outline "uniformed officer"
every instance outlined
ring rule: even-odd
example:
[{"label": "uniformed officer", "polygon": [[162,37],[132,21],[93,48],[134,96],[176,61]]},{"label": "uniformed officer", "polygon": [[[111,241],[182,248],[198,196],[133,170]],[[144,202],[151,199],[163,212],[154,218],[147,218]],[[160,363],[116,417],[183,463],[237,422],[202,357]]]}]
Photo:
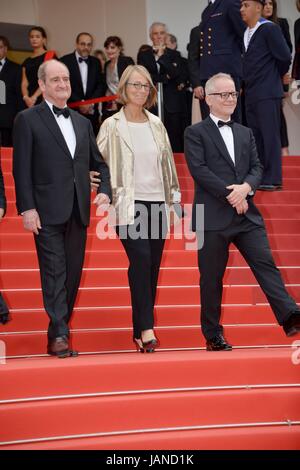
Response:
[{"label": "uniformed officer", "polygon": [[[190,76],[195,95],[200,101],[201,114],[203,119],[209,115],[209,109],[204,99],[204,88],[207,80],[212,76],[218,73],[222,72],[230,74],[234,79],[237,90],[240,90],[240,86],[242,74],[242,63],[241,59],[242,49],[242,42],[245,26],[241,18],[240,9],[240,0],[211,0],[208,5],[203,11],[200,25],[192,29],[190,34],[189,53],[188,57]],[[240,106],[238,105],[234,114],[233,118],[239,121],[241,120]]]},{"label": "uniformed officer", "polygon": [[262,183],[259,189],[272,191],[282,188],[282,182],[281,144],[280,133],[280,113],[281,101],[284,95],[282,81],[282,76],[287,73],[291,62],[291,53],[278,25],[261,17],[265,0],[241,0],[241,16],[247,27],[244,36],[243,72],[245,88],[245,107],[247,123],[254,133],[259,156],[264,168]]}]

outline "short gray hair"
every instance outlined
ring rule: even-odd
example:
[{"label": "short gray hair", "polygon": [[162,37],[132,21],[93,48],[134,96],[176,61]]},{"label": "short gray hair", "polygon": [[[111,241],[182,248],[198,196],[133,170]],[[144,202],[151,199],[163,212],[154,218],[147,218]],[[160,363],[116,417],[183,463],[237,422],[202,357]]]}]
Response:
[{"label": "short gray hair", "polygon": [[165,23],[161,22],[153,22],[150,27],[149,30],[150,37],[152,33],[154,27],[159,26],[163,27],[167,33],[167,25]]},{"label": "short gray hair", "polygon": [[215,85],[216,81],[221,80],[219,79],[224,79],[232,81],[234,84],[234,81],[232,77],[228,74],[224,73],[218,73],[210,78],[206,83],[205,88],[205,94],[208,95],[215,92]]},{"label": "short gray hair", "polygon": [[69,71],[66,65],[59,61],[55,59],[51,59],[42,63],[39,67],[38,72],[38,79],[44,82],[44,84],[46,80],[47,70],[48,65],[53,64],[53,63],[60,64],[65,68],[69,76]]}]

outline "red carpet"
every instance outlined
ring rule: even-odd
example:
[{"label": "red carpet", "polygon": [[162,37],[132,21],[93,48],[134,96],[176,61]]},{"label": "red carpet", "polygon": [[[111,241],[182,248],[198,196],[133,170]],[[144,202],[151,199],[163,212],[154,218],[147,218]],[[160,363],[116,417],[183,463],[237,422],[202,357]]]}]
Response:
[{"label": "red carpet", "polygon": [[[10,307],[13,321],[0,328],[0,340],[6,344],[7,363],[0,365],[0,449],[300,449],[300,409],[299,405],[300,369],[300,353],[290,345],[300,337],[287,338],[278,325],[251,272],[238,252],[232,247],[225,282],[222,319],[227,337],[235,346],[232,352],[216,353],[206,352],[199,326],[199,277],[196,265],[196,251],[186,251],[184,241],[171,238],[166,244],[159,284],[156,314],[156,331],[162,347],[153,355],[136,354],[131,339],[131,318],[129,290],[127,286],[126,257],[118,240],[99,240],[94,233],[98,220],[93,207],[85,265],[80,291],[71,325],[73,346],[81,352],[80,358],[61,360],[45,356],[47,317],[43,310],[38,267],[32,236],[23,231],[21,218],[16,215],[10,151],[2,149],[2,169],[4,173],[8,203],[7,216],[1,224],[0,255],[0,287]],[[285,157],[284,162],[284,191],[274,193],[257,193],[255,201],[265,216],[273,253],[289,291],[300,303],[300,157]],[[193,185],[182,155],[176,155],[176,161],[185,203],[192,201]]]}]

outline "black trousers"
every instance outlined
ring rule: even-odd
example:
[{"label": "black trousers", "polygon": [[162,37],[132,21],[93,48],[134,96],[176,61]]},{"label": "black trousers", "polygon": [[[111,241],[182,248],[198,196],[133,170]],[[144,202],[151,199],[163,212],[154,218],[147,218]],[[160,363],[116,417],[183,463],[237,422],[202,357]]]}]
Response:
[{"label": "black trousers", "polygon": [[42,225],[39,235],[35,235],[35,241],[39,263],[44,306],[50,320],[48,331],[48,339],[52,340],[57,337],[64,335],[69,336],[69,323],[79,287],[84,259],[87,231],[86,227],[82,225],[80,218],[77,200],[75,196],[73,211],[70,218],[67,222],[57,225]]},{"label": "black trousers", "polygon": [[264,167],[263,178],[261,184],[268,185],[278,185],[282,184],[282,169],[281,146],[281,138],[280,134],[281,122],[280,114],[281,108],[281,99],[269,99],[258,101],[254,103],[247,103],[247,97],[245,101],[246,109],[246,113],[247,125],[252,129],[256,142],[259,158]]},{"label": "black trousers", "polygon": [[299,310],[295,302],[287,292],[278,269],[275,265],[269,244],[265,228],[254,224],[244,216],[235,215],[231,225],[222,231],[205,231],[204,236],[204,245],[198,252],[198,264],[200,272],[201,314],[201,323],[204,336],[208,341],[223,330],[220,324],[223,278],[228,260],[230,243],[234,243],[243,256],[250,267],[256,279],[266,296],[277,320],[280,325],[289,317],[291,312]]},{"label": "black trousers", "polygon": [[142,331],[154,328],[154,309],[160,265],[167,231],[167,225],[165,207],[164,203],[139,201],[135,201],[135,220],[134,225],[121,226],[117,226],[116,230],[126,252],[129,261],[128,276],[131,296],[132,310],[133,332],[134,338],[140,339]]},{"label": "black trousers", "polygon": [[[239,97],[237,101],[237,105],[235,110],[232,116],[232,119],[236,122],[241,123],[242,121],[241,97]],[[203,100],[199,100],[202,120],[203,120],[210,115],[210,110],[204,98]],[[240,91],[241,87],[241,81],[239,77],[232,77],[235,83],[235,87],[237,91]],[[201,85],[204,89],[206,84],[207,80],[201,80]]]},{"label": "black trousers", "polygon": [[282,148],[286,148],[289,147],[289,140],[288,135],[287,124],[283,109],[283,102],[282,102],[280,110],[280,132],[281,146]]}]

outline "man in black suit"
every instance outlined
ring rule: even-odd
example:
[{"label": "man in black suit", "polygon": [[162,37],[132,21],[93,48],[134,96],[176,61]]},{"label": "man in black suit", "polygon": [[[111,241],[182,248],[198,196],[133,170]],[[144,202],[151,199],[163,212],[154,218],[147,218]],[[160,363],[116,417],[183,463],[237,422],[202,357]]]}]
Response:
[{"label": "man in black suit", "polygon": [[[211,76],[220,72],[228,73],[233,77],[237,90],[241,89],[242,66],[242,40],[245,27],[240,15],[240,0],[211,0],[208,5],[203,11],[200,25],[192,29],[190,34],[189,51],[188,57],[191,82],[194,89],[195,97],[200,100],[200,104],[202,119],[206,118],[209,114],[209,109],[205,101],[204,90],[206,82]],[[239,101],[233,117],[236,121],[241,122],[241,117]]]},{"label": "man in black suit", "polygon": [[[150,30],[150,37],[153,44],[152,48],[138,53],[137,63],[144,66],[149,72],[155,85],[158,83],[163,83],[164,122],[166,128],[169,136],[173,152],[183,152],[183,135],[185,127],[186,117],[186,110],[185,93],[184,89],[180,87],[180,84],[185,82],[185,73],[180,53],[175,50],[170,49],[165,45],[167,32],[165,23],[156,22],[151,25]],[[157,108],[151,111],[157,114]]]},{"label": "man in black suit", "polygon": [[[235,108],[238,96],[233,79],[228,74],[218,74],[207,81],[205,90],[207,103],[210,109],[210,116],[202,122],[187,128],[185,135],[185,153],[188,166],[195,183],[195,193],[192,223],[193,230],[198,231],[203,227],[197,227],[196,212],[198,203],[204,205],[204,243],[198,250],[198,263],[201,276],[200,284],[201,298],[201,320],[202,330],[207,342],[207,350],[229,350],[233,347],[225,341],[222,333],[223,329],[220,323],[223,277],[228,259],[230,242],[234,243],[248,263],[269,302],[279,324],[283,326],[285,333],[290,336],[300,331],[300,311],[293,299],[287,293],[279,272],[274,263],[262,217],[253,202],[253,195],[260,183],[262,175],[262,167],[257,155],[255,141],[251,130],[230,120]],[[199,241],[202,234],[197,233]]]},{"label": "man in black suit", "polygon": [[5,92],[3,96],[4,100],[0,99],[0,147],[12,147],[12,128],[14,119],[17,113],[21,108],[22,101],[21,100],[21,66],[7,59],[7,54],[9,43],[6,37],[0,35],[0,82],[3,82],[4,86],[3,88]]},{"label": "man in black suit", "polygon": [[19,113],[15,121],[14,130],[13,174],[15,181],[18,214],[22,214],[25,229],[33,232],[39,261],[44,304],[50,319],[48,331],[48,353],[62,357],[70,356],[72,352],[69,348],[69,323],[80,281],[84,258],[87,230],[90,217],[90,185],[89,170],[97,168],[101,175],[101,183],[94,201],[97,205],[107,204],[111,198],[111,192],[109,171],[98,150],[90,122],[74,111],[65,106],[71,92],[68,68],[63,64],[55,60],[50,60],[41,65],[38,72],[39,84],[45,101],[39,105]]},{"label": "man in black suit", "polygon": [[[83,32],[79,34],[76,39],[76,49],[73,53],[63,56],[60,60],[68,67],[70,74],[70,79],[72,92],[69,101],[70,103],[104,96],[106,89],[104,77],[101,68],[100,62],[97,58],[90,55],[93,47],[93,38],[91,34]],[[98,105],[92,105],[83,105],[78,107],[77,110],[83,115],[91,121],[95,135],[97,135],[99,128],[99,116]]]}]

